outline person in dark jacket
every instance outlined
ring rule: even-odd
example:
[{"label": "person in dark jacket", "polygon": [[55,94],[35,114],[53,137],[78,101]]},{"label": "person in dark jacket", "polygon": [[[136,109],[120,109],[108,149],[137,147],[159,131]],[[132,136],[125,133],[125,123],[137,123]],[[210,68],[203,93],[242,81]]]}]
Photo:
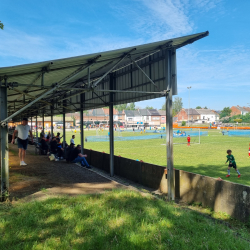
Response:
[{"label": "person in dark jacket", "polygon": [[42,150],[46,151],[46,154],[49,150],[49,147],[47,143],[46,142],[45,137],[43,137],[40,142],[41,146],[40,146]]},{"label": "person in dark jacket", "polygon": [[70,156],[75,147],[75,144],[73,143],[71,143],[69,147],[66,148],[65,157],[66,161],[69,162],[70,162]]},{"label": "person in dark jacket", "polygon": [[61,143],[60,144],[60,139],[58,138],[56,138],[57,146],[57,156],[61,159],[63,159],[64,151],[64,150]]},{"label": "person in dark jacket", "polygon": [[50,143],[50,151],[51,153],[56,155],[57,153],[57,146],[56,137],[53,137]]},{"label": "person in dark jacket", "polygon": [[91,168],[86,159],[84,158],[88,156],[86,155],[81,154],[81,145],[77,145],[77,147],[71,152],[70,156],[70,160],[73,164],[74,163],[80,162],[81,164],[81,166],[85,166],[90,169]]}]

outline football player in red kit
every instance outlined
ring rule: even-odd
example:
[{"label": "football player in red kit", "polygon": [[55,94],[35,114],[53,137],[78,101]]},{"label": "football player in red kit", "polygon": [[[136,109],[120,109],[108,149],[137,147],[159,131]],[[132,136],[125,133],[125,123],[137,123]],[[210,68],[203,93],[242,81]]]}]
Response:
[{"label": "football player in red kit", "polygon": [[188,135],[187,140],[187,146],[190,146],[190,139],[191,141],[190,135]]}]

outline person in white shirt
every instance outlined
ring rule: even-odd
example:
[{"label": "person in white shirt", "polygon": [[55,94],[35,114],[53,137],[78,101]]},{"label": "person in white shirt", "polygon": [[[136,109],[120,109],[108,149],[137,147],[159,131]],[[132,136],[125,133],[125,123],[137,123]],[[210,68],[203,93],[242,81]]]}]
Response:
[{"label": "person in white shirt", "polygon": [[70,145],[72,142],[74,144],[75,135],[72,135],[72,137],[70,141]]},{"label": "person in white shirt", "polygon": [[28,120],[27,118],[23,118],[21,125],[18,125],[14,131],[12,138],[12,142],[14,145],[15,137],[16,133],[18,133],[18,137],[17,139],[19,151],[20,166],[25,166],[27,165],[24,161],[26,154],[27,147],[28,143],[28,135],[30,132],[30,136],[33,144],[33,137],[32,132],[29,125],[28,124]]}]

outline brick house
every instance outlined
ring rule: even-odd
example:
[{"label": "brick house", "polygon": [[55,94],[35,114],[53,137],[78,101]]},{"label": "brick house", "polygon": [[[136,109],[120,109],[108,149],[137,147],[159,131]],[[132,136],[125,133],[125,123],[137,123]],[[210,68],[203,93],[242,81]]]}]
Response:
[{"label": "brick house", "polygon": [[161,116],[160,121],[161,124],[166,124],[166,111],[164,110],[158,110],[158,112],[160,115]]},{"label": "brick house", "polygon": [[196,109],[183,109],[185,108],[181,109],[179,113],[176,115],[177,119],[177,121],[188,121],[188,113],[189,115],[189,120],[192,121],[196,121],[200,120],[200,115],[197,111]]},{"label": "brick house", "polygon": [[160,126],[161,124],[161,116],[158,111],[159,110],[153,109],[148,109],[148,111],[150,114],[151,118],[151,122],[149,122],[149,125]]},{"label": "brick house", "polygon": [[232,113],[231,111],[231,116],[238,115],[244,115],[248,113],[249,112],[250,112],[248,109],[249,108],[244,107],[240,107],[238,104],[237,106],[233,106],[231,107]]},{"label": "brick house", "polygon": [[244,106],[243,108],[250,113],[250,107],[246,107]]}]

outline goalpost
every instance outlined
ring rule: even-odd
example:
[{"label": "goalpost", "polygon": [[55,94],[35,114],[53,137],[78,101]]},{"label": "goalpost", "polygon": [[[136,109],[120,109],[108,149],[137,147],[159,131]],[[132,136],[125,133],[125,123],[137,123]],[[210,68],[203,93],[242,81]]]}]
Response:
[{"label": "goalpost", "polygon": [[202,131],[202,133],[200,128],[194,129],[195,128],[188,129],[190,128],[186,129],[179,128],[177,129],[173,129],[173,144],[187,144],[187,138],[189,135],[191,139],[190,142],[192,144],[200,144],[201,142],[201,136],[205,136],[209,134],[208,133],[207,131]]}]

